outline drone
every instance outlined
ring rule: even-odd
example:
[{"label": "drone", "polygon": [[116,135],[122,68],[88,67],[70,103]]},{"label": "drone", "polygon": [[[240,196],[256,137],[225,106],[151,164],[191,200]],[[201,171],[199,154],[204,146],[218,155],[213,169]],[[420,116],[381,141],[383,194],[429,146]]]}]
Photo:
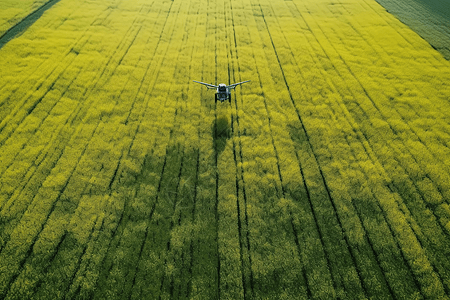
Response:
[{"label": "drone", "polygon": [[209,89],[216,89],[215,98],[215,100],[216,104],[218,100],[222,102],[226,100],[228,100],[231,104],[231,90],[235,88],[235,87],[239,85],[250,81],[251,80],[246,80],[248,81],[245,81],[228,85],[222,83],[218,85],[215,85],[197,81],[193,81],[204,85]]}]

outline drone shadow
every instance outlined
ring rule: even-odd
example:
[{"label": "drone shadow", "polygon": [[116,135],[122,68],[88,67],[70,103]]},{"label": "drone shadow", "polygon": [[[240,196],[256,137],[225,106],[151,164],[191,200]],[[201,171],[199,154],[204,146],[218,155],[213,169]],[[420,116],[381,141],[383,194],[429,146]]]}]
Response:
[{"label": "drone shadow", "polygon": [[228,118],[226,115],[220,115],[215,118],[212,125],[212,132],[214,144],[214,148],[216,153],[216,155],[220,155],[224,150],[226,145],[227,140],[231,137],[231,129]]}]

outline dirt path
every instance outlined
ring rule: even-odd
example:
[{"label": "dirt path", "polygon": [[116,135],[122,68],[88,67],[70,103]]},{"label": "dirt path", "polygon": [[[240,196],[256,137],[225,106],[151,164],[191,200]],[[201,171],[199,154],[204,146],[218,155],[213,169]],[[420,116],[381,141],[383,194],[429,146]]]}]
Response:
[{"label": "dirt path", "polygon": [[10,41],[21,34],[26,30],[33,24],[42,16],[44,12],[51,8],[55,4],[61,0],[50,0],[39,8],[30,14],[21,21],[12,27],[3,34],[0,38],[0,49]]}]

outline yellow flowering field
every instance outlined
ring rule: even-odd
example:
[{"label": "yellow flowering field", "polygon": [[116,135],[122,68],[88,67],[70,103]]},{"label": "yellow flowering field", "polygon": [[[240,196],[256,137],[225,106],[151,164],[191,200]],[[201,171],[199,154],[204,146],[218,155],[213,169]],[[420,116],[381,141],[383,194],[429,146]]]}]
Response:
[{"label": "yellow flowering field", "polygon": [[15,25],[23,19],[28,15],[42,6],[50,0],[22,0],[18,1],[8,0],[0,0],[0,37],[11,27]]},{"label": "yellow flowering field", "polygon": [[410,1],[406,0],[375,0],[379,3],[389,12],[395,15],[399,20],[407,25],[426,40],[448,60],[450,60],[450,2],[443,0]]},{"label": "yellow flowering field", "polygon": [[[20,36],[7,43],[0,51],[0,299],[422,299],[449,299],[450,288],[450,62],[415,33],[373,0],[60,0]],[[192,80],[218,84],[252,80],[234,90],[231,103],[214,103],[214,93]]]}]

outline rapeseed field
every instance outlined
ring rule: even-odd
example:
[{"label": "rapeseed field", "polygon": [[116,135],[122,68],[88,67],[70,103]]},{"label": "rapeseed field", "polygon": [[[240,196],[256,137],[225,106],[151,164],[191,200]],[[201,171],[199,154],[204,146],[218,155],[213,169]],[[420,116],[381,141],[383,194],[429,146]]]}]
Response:
[{"label": "rapeseed field", "polygon": [[389,12],[395,15],[399,20],[407,25],[426,40],[448,60],[450,60],[450,6],[450,2],[443,0],[414,1],[398,0],[375,0],[378,2]]},{"label": "rapeseed field", "polygon": [[0,0],[0,37],[10,28],[18,23],[31,13],[44,5],[48,1],[44,0],[23,0],[19,1],[5,0]]},{"label": "rapeseed field", "polygon": [[[60,0],[20,36],[8,42],[0,51],[0,299],[425,299],[449,299],[450,290],[450,62],[374,0],[78,0]],[[192,80],[218,84],[252,80],[235,89],[231,103],[214,103],[214,94]]]}]

